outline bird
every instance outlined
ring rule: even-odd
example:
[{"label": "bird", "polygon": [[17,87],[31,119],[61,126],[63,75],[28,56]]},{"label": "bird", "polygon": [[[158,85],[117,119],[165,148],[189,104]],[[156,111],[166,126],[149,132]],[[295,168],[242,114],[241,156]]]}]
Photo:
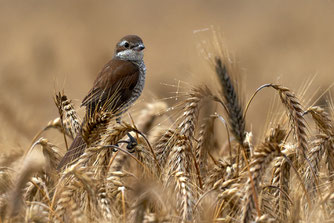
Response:
[{"label": "bird", "polygon": [[[86,97],[84,97],[81,106],[86,107],[86,116],[94,112],[98,112],[102,110],[108,112],[115,114],[119,117],[139,98],[143,90],[145,84],[146,68],[143,58],[144,56],[143,51],[145,47],[141,38],[136,35],[127,35],[120,39],[115,48],[114,55],[110,61],[105,65],[99,73]],[[75,160],[85,151],[86,145],[80,130],[66,153],[59,163],[57,169],[60,170],[69,163]],[[120,122],[120,118],[116,119]],[[129,135],[130,139],[131,141],[131,135]]]}]

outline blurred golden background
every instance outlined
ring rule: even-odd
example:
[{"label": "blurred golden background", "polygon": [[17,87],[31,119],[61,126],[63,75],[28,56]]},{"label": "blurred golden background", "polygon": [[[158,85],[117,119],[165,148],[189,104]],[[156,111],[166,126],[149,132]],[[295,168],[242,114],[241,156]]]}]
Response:
[{"label": "blurred golden background", "polygon": [[[15,148],[27,149],[33,137],[50,120],[58,115],[53,100],[54,92],[61,90],[78,106],[90,88],[97,74],[104,64],[112,57],[115,43],[125,34],[136,34],[142,37],[146,46],[145,53],[145,61],[147,68],[147,80],[144,92],[139,103],[152,101],[174,95],[178,88],[167,85],[178,85],[179,79],[184,86],[202,83],[211,84],[217,80],[213,71],[200,53],[198,46],[201,41],[210,41],[210,38],[203,38],[202,34],[210,36],[211,30],[204,31],[213,26],[217,28],[223,36],[223,45],[236,56],[245,82],[245,91],[248,98],[256,88],[265,83],[278,82],[296,91],[309,78],[317,75],[312,86],[325,89],[333,82],[334,34],[333,26],[334,16],[334,2],[329,0],[293,1],[289,0],[257,1],[190,0],[181,1],[175,0],[162,1],[150,0],[133,1],[91,0],[74,1],[28,0],[24,1],[10,0],[1,0],[0,5],[0,139],[1,151],[8,151]],[[260,95],[251,106],[247,120],[249,129],[259,121],[264,123],[263,119],[266,115],[267,107],[274,93],[268,92]]]}]

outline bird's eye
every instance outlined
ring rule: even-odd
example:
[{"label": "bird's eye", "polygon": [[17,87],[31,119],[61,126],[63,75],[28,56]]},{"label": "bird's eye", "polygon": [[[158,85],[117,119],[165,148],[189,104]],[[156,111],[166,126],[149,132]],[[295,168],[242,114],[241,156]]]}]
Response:
[{"label": "bird's eye", "polygon": [[127,42],[125,42],[124,45],[124,47],[128,48],[129,47],[129,43]]}]

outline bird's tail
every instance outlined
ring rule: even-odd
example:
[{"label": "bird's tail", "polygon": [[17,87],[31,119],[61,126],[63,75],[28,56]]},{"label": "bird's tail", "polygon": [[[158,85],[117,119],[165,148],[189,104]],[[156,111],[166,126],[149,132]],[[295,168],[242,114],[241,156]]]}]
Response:
[{"label": "bird's tail", "polygon": [[61,170],[64,166],[76,159],[83,153],[86,147],[86,144],[83,138],[82,139],[81,131],[79,131],[79,132],[72,143],[69,149],[61,160],[59,164],[58,165],[57,170]]}]

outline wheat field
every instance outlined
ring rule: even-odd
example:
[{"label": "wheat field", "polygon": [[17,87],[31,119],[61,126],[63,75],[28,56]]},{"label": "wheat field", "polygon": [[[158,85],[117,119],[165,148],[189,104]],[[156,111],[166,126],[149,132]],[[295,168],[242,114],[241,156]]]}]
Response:
[{"label": "wheat field", "polygon": [[[330,1],[323,3],[295,1],[281,1],[290,4],[288,9],[276,2],[257,1],[256,7],[244,0],[239,3],[187,1],[176,8],[171,4],[155,5],[154,0],[141,3],[104,2],[100,5],[85,0],[79,8],[75,1],[56,3],[37,1],[33,3],[17,3],[9,1],[0,8],[2,20],[0,27],[7,30],[0,38],[4,54],[0,54],[1,90],[0,119],[2,123],[0,167],[0,222],[244,222],[334,222],[334,104],[331,97],[333,45],[331,39],[334,33],[329,27],[334,15],[330,12],[334,6]],[[109,59],[118,36],[129,31],[142,35],[147,49],[145,59],[149,74],[143,96],[124,116],[119,124],[114,115],[102,110],[84,118],[79,98],[85,94],[101,65]],[[79,131],[88,146],[82,155],[62,170],[57,170],[58,163]],[[114,18],[129,10],[132,14],[124,20],[130,27],[119,26]],[[135,148],[127,148],[128,132],[137,140]],[[158,23],[170,29],[169,33],[158,27]],[[161,7],[161,14],[153,11]],[[184,12],[181,6],[189,6]],[[139,18],[144,22],[133,21]]]}]

